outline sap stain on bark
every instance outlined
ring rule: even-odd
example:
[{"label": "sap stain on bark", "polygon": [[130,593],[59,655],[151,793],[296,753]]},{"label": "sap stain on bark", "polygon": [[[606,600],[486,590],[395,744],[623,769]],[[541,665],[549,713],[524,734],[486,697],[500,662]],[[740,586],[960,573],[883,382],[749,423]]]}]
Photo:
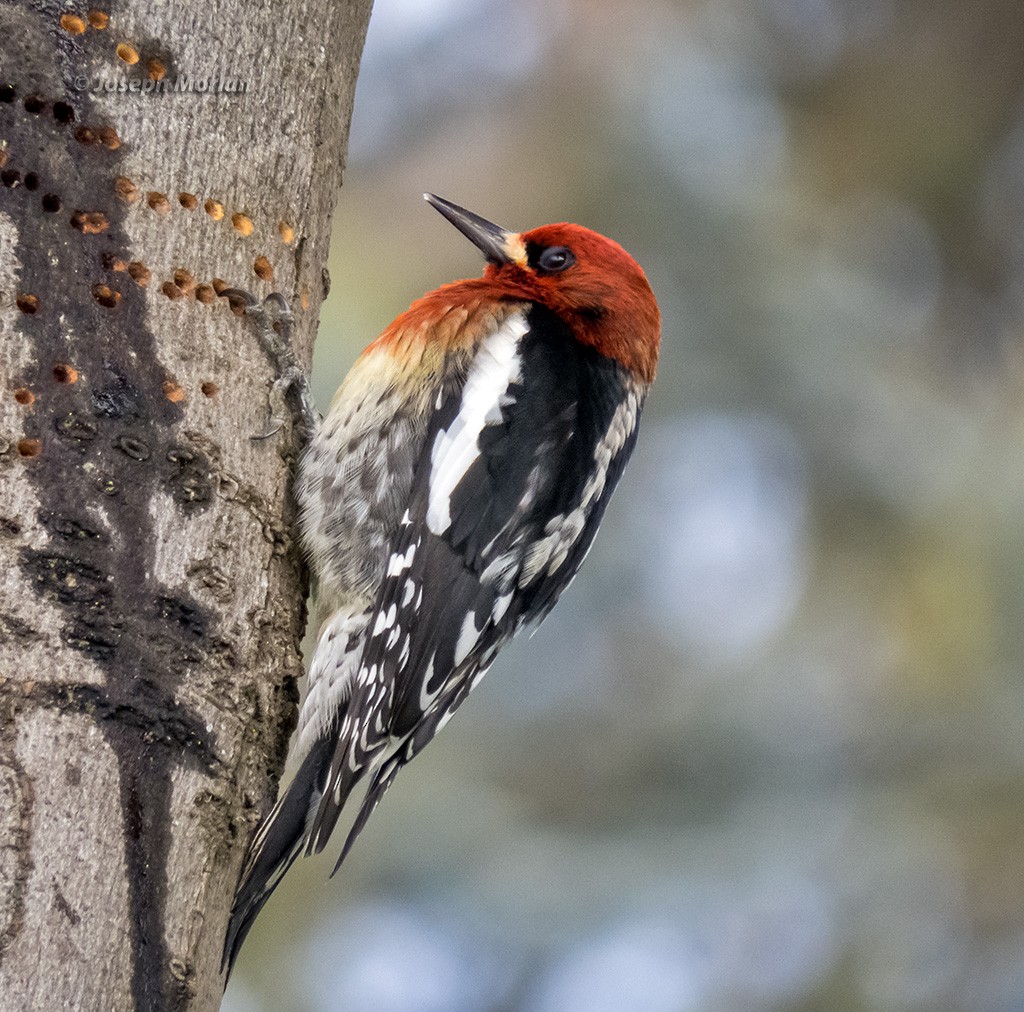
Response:
[{"label": "sap stain on bark", "polygon": [[[210,618],[198,603],[157,579],[155,515],[166,508],[168,492],[183,523],[213,500],[206,456],[179,445],[172,430],[182,417],[181,406],[163,396],[158,342],[147,325],[146,292],[111,265],[146,258],[131,250],[124,224],[129,208],[114,192],[122,149],[101,142],[117,135],[86,92],[72,92],[61,84],[89,74],[107,38],[102,31],[74,37],[50,30],[57,10],[47,3],[45,10],[18,14],[25,45],[12,48],[3,70],[6,104],[0,94],[0,126],[20,185],[0,189],[0,210],[14,222],[25,309],[18,316],[19,340],[33,351],[34,363],[11,380],[17,388],[46,392],[23,418],[22,444],[35,450],[25,474],[40,505],[39,517],[53,539],[47,547],[23,548],[18,561],[31,587],[62,614],[64,643],[103,669],[103,687],[34,683],[32,703],[90,715],[101,729],[119,765],[130,910],[134,1003],[137,1008],[174,1009],[187,1004],[187,991],[171,972],[163,934],[173,774],[182,763],[212,768],[215,754],[204,719],[176,701],[180,685],[222,644],[209,636]],[[51,189],[59,207],[86,208],[102,217],[106,227],[100,234],[68,227],[68,219],[39,198]],[[67,320],[73,324],[75,377],[55,375],[54,364],[68,362]],[[23,185],[27,173],[43,184],[38,193]],[[61,68],[44,79],[36,71],[46,65]],[[12,99],[37,95],[39,108]],[[82,144],[84,128],[102,143]],[[28,635],[7,622],[8,635]]]}]

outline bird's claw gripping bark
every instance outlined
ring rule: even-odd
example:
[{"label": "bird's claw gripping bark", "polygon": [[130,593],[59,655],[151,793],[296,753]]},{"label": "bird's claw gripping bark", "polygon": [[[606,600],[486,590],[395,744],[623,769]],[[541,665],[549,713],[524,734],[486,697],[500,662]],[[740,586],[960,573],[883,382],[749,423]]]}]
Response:
[{"label": "bird's claw gripping bark", "polygon": [[258,341],[276,368],[277,377],[271,387],[268,426],[267,430],[251,438],[261,440],[279,433],[285,422],[274,406],[278,403],[287,413],[289,394],[293,394],[295,399],[291,411],[294,426],[299,430],[303,444],[310,438],[316,427],[317,418],[312,402],[308,379],[297,361],[291,341],[291,331],[294,319],[287,300],[279,293],[271,293],[261,302],[250,292],[239,289],[224,289],[220,296],[241,303],[247,316],[254,320]]}]

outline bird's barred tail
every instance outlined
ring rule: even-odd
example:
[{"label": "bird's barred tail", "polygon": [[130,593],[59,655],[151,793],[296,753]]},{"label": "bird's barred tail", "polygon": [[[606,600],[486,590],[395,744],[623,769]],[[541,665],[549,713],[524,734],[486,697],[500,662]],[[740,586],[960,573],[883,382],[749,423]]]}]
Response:
[{"label": "bird's barred tail", "polygon": [[250,843],[239,884],[236,890],[222,956],[222,968],[229,975],[246,936],[258,914],[284,875],[302,851],[307,837],[311,818],[318,809],[323,792],[322,780],[335,746],[334,735],[328,734],[318,740],[303,761],[294,779]]}]

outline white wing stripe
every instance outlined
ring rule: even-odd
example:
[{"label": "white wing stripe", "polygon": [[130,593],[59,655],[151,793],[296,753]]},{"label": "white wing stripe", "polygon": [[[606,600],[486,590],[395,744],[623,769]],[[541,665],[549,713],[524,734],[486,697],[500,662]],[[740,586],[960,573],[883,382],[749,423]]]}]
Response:
[{"label": "white wing stripe", "polygon": [[521,379],[519,343],[529,328],[524,313],[513,313],[492,333],[484,339],[470,367],[462,395],[459,413],[448,428],[437,433],[431,454],[431,468],[427,520],[428,529],[437,536],[441,534],[451,525],[450,497],[479,454],[479,438],[484,426],[500,421],[502,405],[508,403],[508,387]]}]

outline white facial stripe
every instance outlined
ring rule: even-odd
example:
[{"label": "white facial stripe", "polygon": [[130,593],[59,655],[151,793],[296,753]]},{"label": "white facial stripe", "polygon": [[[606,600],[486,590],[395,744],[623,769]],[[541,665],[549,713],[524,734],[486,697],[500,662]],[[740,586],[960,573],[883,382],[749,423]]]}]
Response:
[{"label": "white facial stripe", "polygon": [[528,327],[524,313],[516,313],[509,316],[498,329],[484,339],[470,367],[462,395],[459,413],[447,430],[438,431],[432,451],[427,523],[428,529],[436,535],[442,534],[451,524],[450,507],[451,495],[479,454],[479,438],[484,426],[501,421],[501,406],[508,402],[507,387],[521,379],[518,346]]}]

